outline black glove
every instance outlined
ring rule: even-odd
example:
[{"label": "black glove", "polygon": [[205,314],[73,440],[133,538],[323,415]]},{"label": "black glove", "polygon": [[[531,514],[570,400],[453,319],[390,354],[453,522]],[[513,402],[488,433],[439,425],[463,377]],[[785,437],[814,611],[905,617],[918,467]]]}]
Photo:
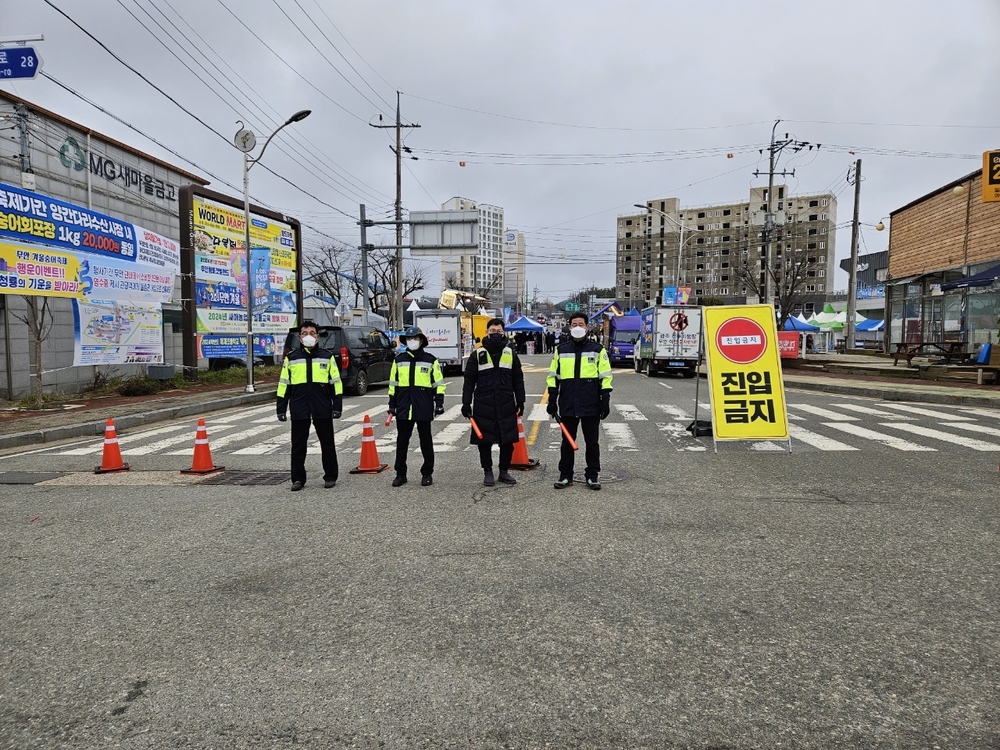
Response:
[{"label": "black glove", "polygon": [[339,410],[334,410],[331,415],[332,419],[336,420],[341,418],[342,414],[343,413]]},{"label": "black glove", "polygon": [[388,413],[393,416],[396,416],[396,407],[394,403],[390,403],[388,407]]},{"label": "black glove", "polygon": [[599,415],[601,420],[606,419],[610,414],[610,394],[606,395],[601,395],[601,403]]},{"label": "black glove", "polygon": [[461,413],[464,418],[471,418],[473,414],[471,405],[463,404],[461,409]]},{"label": "black glove", "polygon": [[287,421],[287,417],[285,413],[278,413],[277,415],[277,419],[282,422],[283,422]]},{"label": "black glove", "polygon": [[434,414],[437,415],[443,415],[445,411],[445,409],[443,405],[437,405],[435,408]]},{"label": "black glove", "polygon": [[555,416],[558,411],[558,407],[557,400],[550,398],[546,410],[550,416]]},{"label": "black glove", "polygon": [[517,415],[519,416],[523,416],[524,410],[524,405],[525,404],[521,403],[517,405]]}]

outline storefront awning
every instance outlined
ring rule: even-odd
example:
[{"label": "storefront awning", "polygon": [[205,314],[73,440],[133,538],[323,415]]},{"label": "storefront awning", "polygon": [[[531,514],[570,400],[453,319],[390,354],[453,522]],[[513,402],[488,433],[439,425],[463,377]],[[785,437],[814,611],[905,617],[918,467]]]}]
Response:
[{"label": "storefront awning", "polygon": [[979,287],[991,285],[995,279],[1000,278],[1000,264],[987,270],[965,278],[940,284],[943,291],[973,287]]}]

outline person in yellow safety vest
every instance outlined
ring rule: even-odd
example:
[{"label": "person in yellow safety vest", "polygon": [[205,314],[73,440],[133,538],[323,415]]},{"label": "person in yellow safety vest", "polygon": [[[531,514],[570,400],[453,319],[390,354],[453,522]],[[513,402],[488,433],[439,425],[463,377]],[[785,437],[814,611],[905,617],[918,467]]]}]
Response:
[{"label": "person in yellow safety vest", "polygon": [[[518,417],[523,414],[525,399],[524,377],[521,363],[504,333],[504,323],[499,317],[488,320],[486,335],[478,348],[470,356],[465,367],[462,406],[462,415],[467,418],[474,418],[483,436],[479,438],[473,430],[469,443],[479,446],[481,466],[484,471],[484,486],[494,486],[497,479],[504,484],[516,484],[516,480],[509,472],[515,445],[519,440]],[[494,478],[492,460],[492,447],[499,443],[499,476]]]},{"label": "person in yellow safety vest", "polygon": [[343,386],[335,355],[330,351],[318,346],[318,328],[311,320],[303,320],[299,332],[300,345],[285,357],[277,389],[277,419],[286,422],[289,407],[291,412],[291,491],[300,491],[306,483],[305,461],[311,420],[320,443],[324,473],[324,488],[336,487],[339,471],[332,420],[340,418],[343,408]]},{"label": "person in yellow safety vest", "polygon": [[407,350],[396,356],[390,370],[388,412],[397,418],[397,444],[395,466],[396,475],[392,483],[393,488],[407,483],[407,470],[406,457],[414,426],[417,428],[423,461],[421,468],[421,486],[431,486],[435,460],[431,430],[431,422],[435,416],[444,413],[445,384],[441,367],[437,358],[426,350],[428,339],[417,326],[409,326],[399,337]]},{"label": "person in yellow safety vest", "polygon": [[[587,316],[583,313],[572,313],[569,319],[570,339],[563,337],[555,350],[547,380],[548,392],[547,412],[564,425],[575,442],[578,426],[582,426],[586,447],[586,466],[585,475],[587,486],[593,490],[600,490],[600,448],[599,444],[600,422],[610,414],[610,397],[612,390],[612,371],[609,358],[604,347],[595,341],[587,339]],[[562,441],[559,468],[560,478],[554,485],[556,489],[563,489],[573,483],[574,451],[564,434]]]}]

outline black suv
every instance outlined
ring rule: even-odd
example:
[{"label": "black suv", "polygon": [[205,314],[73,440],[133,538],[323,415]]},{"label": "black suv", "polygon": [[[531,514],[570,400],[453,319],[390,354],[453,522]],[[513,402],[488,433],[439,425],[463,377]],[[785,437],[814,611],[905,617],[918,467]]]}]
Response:
[{"label": "black suv", "polygon": [[[396,348],[385,333],[375,328],[355,326],[318,326],[319,346],[329,350],[337,356],[345,391],[355,395],[364,395],[372,383],[388,382]],[[286,337],[282,357],[282,362],[288,353],[299,346],[299,328],[290,329]]]}]

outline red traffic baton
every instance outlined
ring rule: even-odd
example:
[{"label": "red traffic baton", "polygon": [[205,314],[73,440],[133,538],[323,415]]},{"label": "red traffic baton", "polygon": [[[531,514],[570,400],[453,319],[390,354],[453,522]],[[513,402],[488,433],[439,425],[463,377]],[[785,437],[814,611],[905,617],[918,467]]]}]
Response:
[{"label": "red traffic baton", "polygon": [[557,420],[560,427],[565,438],[571,446],[574,451],[578,451],[578,446],[577,444],[566,427],[561,420]]},{"label": "red traffic baton", "polygon": [[477,438],[481,440],[483,439],[483,435],[474,418],[470,417],[469,421],[475,434],[476,434]]},{"label": "red traffic baton", "polygon": [[386,420],[384,424],[384,426],[388,427],[391,423],[393,418],[393,414],[389,413]]}]

